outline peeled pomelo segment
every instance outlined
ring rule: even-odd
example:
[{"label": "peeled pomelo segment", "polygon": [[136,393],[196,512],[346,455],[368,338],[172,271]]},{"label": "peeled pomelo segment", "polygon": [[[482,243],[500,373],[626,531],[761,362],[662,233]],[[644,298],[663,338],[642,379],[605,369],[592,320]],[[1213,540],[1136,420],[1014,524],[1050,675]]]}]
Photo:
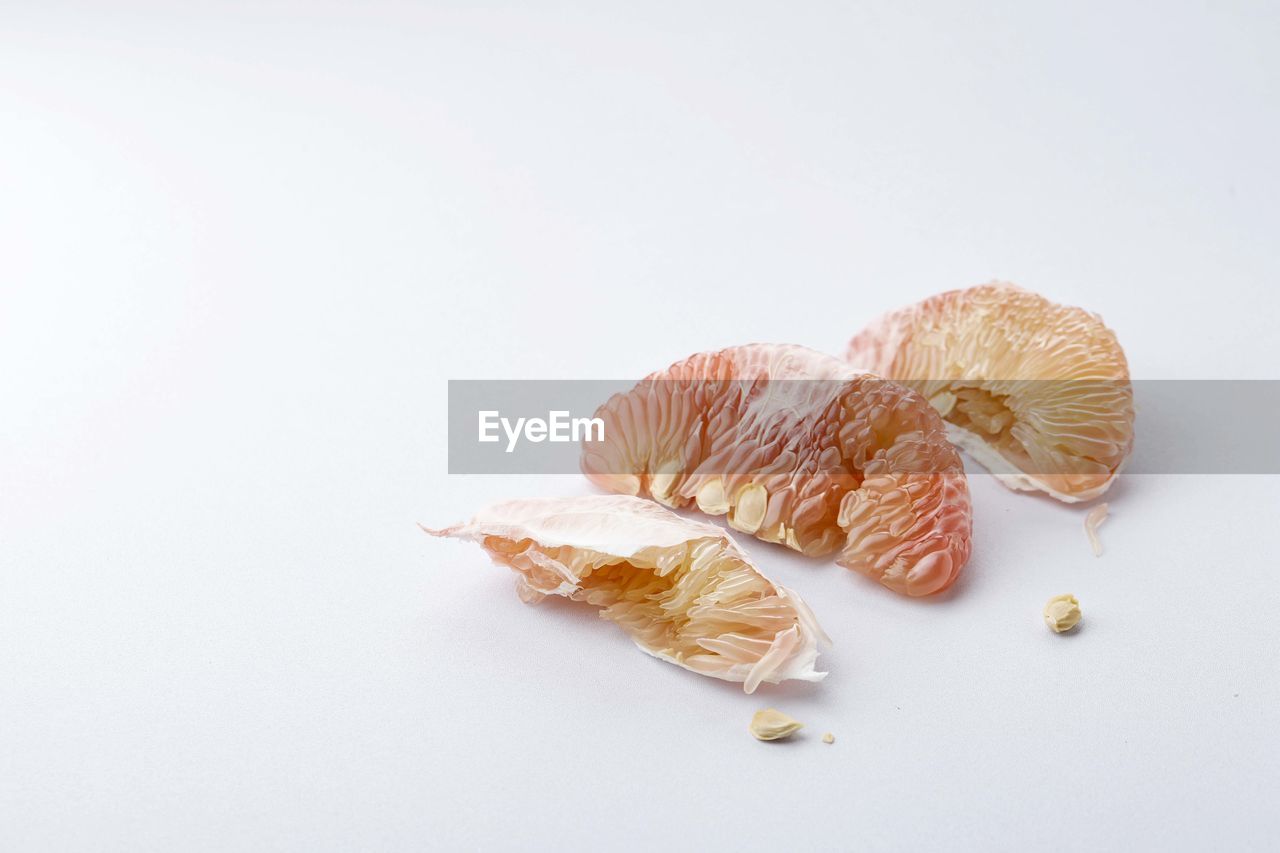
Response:
[{"label": "peeled pomelo segment", "polygon": [[1012,489],[1042,491],[1066,502],[1087,500],[1105,492],[1133,450],[1134,399],[1126,359],[1113,332],[1093,313],[1060,305],[1013,285],[996,283],[941,294],[885,316],[852,339],[846,358],[920,392],[946,420],[950,438]]},{"label": "peeled pomelo segment", "polygon": [[627,393],[615,395],[594,414],[605,422],[604,441],[584,443],[582,466],[588,477],[602,488],[626,494],[647,495],[672,508],[694,507],[710,515],[724,515],[730,527],[814,557],[840,552],[837,563],[861,571],[900,593],[925,596],[953,583],[969,556],[971,524],[969,498],[961,460],[947,438],[943,421],[925,399],[908,388],[853,369],[835,358],[798,346],[757,344],[695,355],[645,379]]},{"label": "peeled pomelo segment", "polygon": [[644,652],[689,670],[727,681],[741,682],[749,694],[761,683],[778,683],[785,680],[819,681],[827,674],[815,670],[818,642],[830,642],[797,594],[768,580],[720,528],[680,517],[647,500],[626,495],[510,501],[482,510],[471,522],[427,533],[479,542],[495,562],[517,571],[517,592],[525,603],[535,603],[552,594],[599,607],[601,616],[618,624]]}]

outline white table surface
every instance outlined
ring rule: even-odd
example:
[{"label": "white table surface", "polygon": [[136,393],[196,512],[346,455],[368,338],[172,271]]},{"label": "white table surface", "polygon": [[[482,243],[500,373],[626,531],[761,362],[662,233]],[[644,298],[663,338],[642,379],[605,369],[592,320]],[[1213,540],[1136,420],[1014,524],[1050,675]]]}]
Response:
[{"label": "white table surface", "polygon": [[[0,13],[0,846],[7,850],[410,850],[448,848],[1115,850],[1268,848],[1278,831],[1280,581],[1274,547],[1280,489],[1277,476],[1130,476],[1112,491],[1102,559],[1090,555],[1079,509],[1009,492],[974,472],[975,556],[954,592],[931,602],[901,599],[856,575],[745,539],[764,570],[804,595],[834,638],[827,682],[744,693],[641,655],[616,628],[565,602],[526,608],[476,546],[427,539],[413,524],[451,522],[498,498],[591,492],[581,477],[448,477],[444,421],[447,378],[632,378],[696,351],[756,340],[798,342],[834,353],[874,315],[941,290],[1001,277],[1101,313],[1120,335],[1136,378],[1278,378],[1280,19],[1273,4],[590,4],[14,4]],[[763,746],[745,732],[752,712],[770,704],[809,723],[797,741]],[[1077,635],[1053,636],[1040,621],[1044,600],[1067,590],[1081,598],[1086,620]]]}]

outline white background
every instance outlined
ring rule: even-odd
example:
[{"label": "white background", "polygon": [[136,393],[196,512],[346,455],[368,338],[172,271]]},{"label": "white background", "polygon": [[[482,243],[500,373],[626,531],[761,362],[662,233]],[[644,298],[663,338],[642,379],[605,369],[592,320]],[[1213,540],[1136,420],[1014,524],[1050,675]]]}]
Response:
[{"label": "white background", "polygon": [[[975,557],[951,595],[907,601],[837,567],[746,540],[764,571],[802,592],[835,640],[826,683],[742,692],[646,657],[593,613],[561,602],[529,609],[475,546],[427,539],[413,523],[449,523],[498,498],[590,492],[583,479],[448,477],[444,413],[447,378],[634,378],[696,351],[757,340],[796,342],[832,352],[880,312],[950,288],[1002,277],[1105,315],[1140,378],[1277,378],[1280,256],[1280,16],[1269,3],[428,4],[278,3],[68,5],[33,1],[0,4],[0,848],[11,850],[408,850],[435,847],[790,849],[1264,849],[1279,830],[1277,477],[1129,476],[1112,489],[1103,558],[1090,555],[1079,509],[1012,493],[975,473]],[[751,713],[769,704],[810,724],[793,743],[760,745],[745,732]],[[1040,621],[1045,599],[1070,590],[1084,603],[1079,633],[1054,637]]]}]

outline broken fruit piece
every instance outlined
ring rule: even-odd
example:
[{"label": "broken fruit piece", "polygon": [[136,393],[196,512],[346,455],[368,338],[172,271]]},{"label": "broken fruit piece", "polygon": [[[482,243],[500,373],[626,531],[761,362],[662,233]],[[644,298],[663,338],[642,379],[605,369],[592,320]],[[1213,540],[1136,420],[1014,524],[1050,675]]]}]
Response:
[{"label": "broken fruit piece", "polygon": [[1103,550],[1097,531],[1101,524],[1107,519],[1109,511],[1108,504],[1104,502],[1099,504],[1091,509],[1086,516],[1084,523],[1085,530],[1095,557],[1100,557]]},{"label": "broken fruit piece", "polygon": [[749,729],[752,735],[757,739],[763,741],[773,741],[787,738],[803,727],[802,723],[774,709],[766,709],[756,712],[753,716]]},{"label": "broken fruit piece", "polygon": [[944,293],[885,316],[853,338],[846,353],[850,362],[908,385],[922,393],[945,418],[953,440],[1012,489],[1043,491],[1065,502],[1087,500],[1105,492],[1132,451],[1134,432],[1133,396],[1125,356],[1115,336],[1096,314],[1057,304],[1014,285],[995,283]]},{"label": "broken fruit piece", "polygon": [[720,528],[680,517],[645,499],[622,496],[593,496],[576,498],[516,500],[482,510],[471,522],[426,533],[478,542],[495,562],[517,571],[517,592],[524,602],[532,604],[551,594],[600,607],[600,616],[618,624],[644,652],[692,671],[728,681],[741,682],[749,694],[762,682],[776,683],[789,679],[819,681],[827,674],[814,670],[818,641],[829,642],[806,605],[793,592],[766,579]]},{"label": "broken fruit piece", "polygon": [[1056,633],[1061,633],[1071,630],[1081,621],[1082,613],[1075,595],[1065,594],[1053,597],[1046,604],[1044,610],[1044,619],[1049,628]]},{"label": "broken fruit piece", "polygon": [[903,386],[854,370],[838,359],[799,346],[755,344],[695,355],[647,378],[625,393],[615,395],[595,413],[604,423],[604,441],[585,443],[581,467],[592,481],[609,491],[647,496],[675,508],[694,506],[709,515],[725,515],[731,527],[815,557],[841,550],[837,563],[872,577],[896,592],[917,596],[939,592],[955,581],[970,554],[971,518],[967,484],[959,455],[947,439],[944,423],[924,398]]}]

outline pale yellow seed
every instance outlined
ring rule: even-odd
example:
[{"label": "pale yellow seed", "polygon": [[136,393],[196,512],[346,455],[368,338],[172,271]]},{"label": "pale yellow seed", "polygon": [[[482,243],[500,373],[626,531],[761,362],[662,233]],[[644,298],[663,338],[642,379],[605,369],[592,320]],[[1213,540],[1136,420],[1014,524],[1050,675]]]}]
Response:
[{"label": "pale yellow seed", "polygon": [[680,465],[675,462],[668,462],[650,476],[650,493],[654,500],[664,505],[675,506],[672,495],[677,479],[680,475]]},{"label": "pale yellow seed", "polygon": [[1061,633],[1071,630],[1080,622],[1082,615],[1078,600],[1070,593],[1053,597],[1046,604],[1044,610],[1044,616],[1047,626],[1056,633]]},{"label": "pale yellow seed", "polygon": [[722,480],[717,477],[706,482],[699,490],[695,498],[697,505],[702,512],[712,515],[721,515],[726,513],[730,508],[724,492],[724,485]]},{"label": "pale yellow seed", "polygon": [[754,714],[749,729],[752,735],[757,739],[763,741],[771,741],[787,738],[803,727],[802,723],[772,708],[758,711]]},{"label": "pale yellow seed", "polygon": [[768,499],[768,491],[757,483],[744,488],[739,494],[736,507],[729,519],[730,527],[753,535],[762,524],[767,507]]},{"label": "pale yellow seed", "polygon": [[944,391],[937,394],[929,400],[932,407],[937,411],[940,416],[945,417],[952,411],[957,401],[956,394]]},{"label": "pale yellow seed", "polygon": [[825,733],[822,739],[824,743],[829,744],[833,744],[835,740],[833,733]]}]

